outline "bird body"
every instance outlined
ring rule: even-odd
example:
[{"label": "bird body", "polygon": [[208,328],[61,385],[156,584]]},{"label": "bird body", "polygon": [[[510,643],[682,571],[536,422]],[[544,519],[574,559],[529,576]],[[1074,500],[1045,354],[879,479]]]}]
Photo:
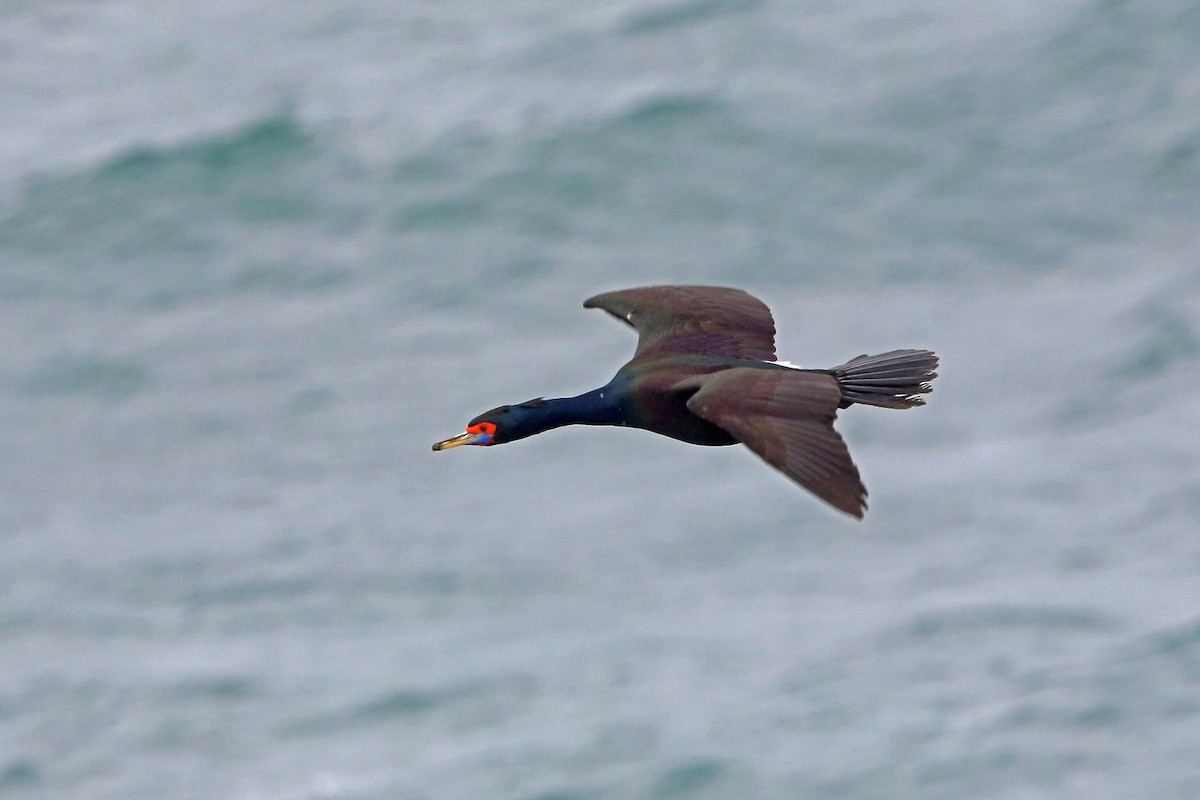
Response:
[{"label": "bird body", "polygon": [[639,428],[693,444],[719,446],[743,443],[776,468],[838,509],[861,518],[866,509],[866,492],[843,440],[832,426],[838,410],[856,403],[902,409],[923,404],[921,394],[930,392],[938,360],[930,350],[899,350],[875,356],[862,356],[829,370],[802,369],[775,361],[773,318],[764,303],[739,289],[702,286],[656,286],[605,293],[586,300],[585,307],[599,307],[634,327],[640,335],[634,357],[604,386],[576,397],[534,400],[495,408],[472,419],[464,433],[434,445],[434,451],[462,445],[493,445],[513,441],[569,424],[610,425]]}]

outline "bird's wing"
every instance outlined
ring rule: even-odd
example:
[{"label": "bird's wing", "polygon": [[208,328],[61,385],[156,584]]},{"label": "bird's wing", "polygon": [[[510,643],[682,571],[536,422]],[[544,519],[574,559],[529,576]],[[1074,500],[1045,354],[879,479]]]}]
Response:
[{"label": "bird's wing", "polygon": [[833,376],[822,373],[741,367],[718,372],[705,379],[700,388],[686,403],[692,412],[728,431],[771,465],[837,509],[861,519],[866,509],[866,491],[844,441],[833,427],[841,394]]},{"label": "bird's wing", "polygon": [[775,361],[775,328],[771,312],[764,303],[742,290],[723,287],[669,285],[620,290],[597,295],[585,301],[584,308],[600,308],[631,325],[638,331],[639,340],[633,360],[643,361],[664,356],[689,354],[710,355],[770,361]]}]

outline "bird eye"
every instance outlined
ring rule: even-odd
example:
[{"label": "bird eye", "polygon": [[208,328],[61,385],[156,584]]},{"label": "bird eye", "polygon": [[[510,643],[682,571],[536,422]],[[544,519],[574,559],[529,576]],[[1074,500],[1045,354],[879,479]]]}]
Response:
[{"label": "bird eye", "polygon": [[474,424],[468,427],[467,432],[470,433],[493,435],[496,430],[496,424],[489,422],[483,421]]}]

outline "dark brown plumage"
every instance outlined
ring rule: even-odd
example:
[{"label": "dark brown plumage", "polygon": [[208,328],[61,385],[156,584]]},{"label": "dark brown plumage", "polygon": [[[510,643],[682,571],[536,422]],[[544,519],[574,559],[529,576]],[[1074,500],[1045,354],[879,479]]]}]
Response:
[{"label": "dark brown plumage", "polygon": [[649,361],[669,354],[698,354],[765,361],[775,361],[775,326],[770,310],[762,301],[739,289],[721,287],[668,285],[614,291],[593,296],[584,302],[584,308],[599,308],[628,323],[639,332],[639,340],[631,364]]}]

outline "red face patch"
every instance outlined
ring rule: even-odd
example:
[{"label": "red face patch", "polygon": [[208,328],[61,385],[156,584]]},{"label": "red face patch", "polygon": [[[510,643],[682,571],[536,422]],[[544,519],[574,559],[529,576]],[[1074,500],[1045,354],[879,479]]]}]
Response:
[{"label": "red face patch", "polygon": [[[494,436],[497,427],[494,423],[483,421],[470,426],[466,429],[466,433],[487,435],[489,439]],[[490,439],[486,444],[491,444]]]}]

